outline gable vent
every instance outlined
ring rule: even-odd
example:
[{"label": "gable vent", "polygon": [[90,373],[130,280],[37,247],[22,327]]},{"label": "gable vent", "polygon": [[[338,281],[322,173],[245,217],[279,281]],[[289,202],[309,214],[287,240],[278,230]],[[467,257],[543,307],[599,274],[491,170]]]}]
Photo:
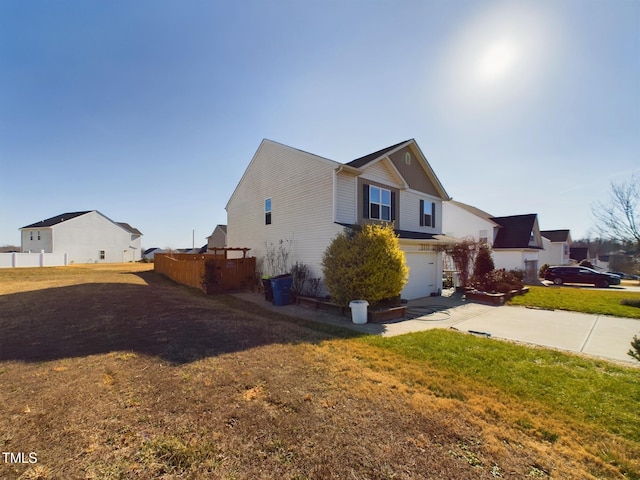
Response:
[{"label": "gable vent", "polygon": [[411,163],[411,154],[410,152],[406,152],[405,155],[405,163],[406,165],[410,165]]}]

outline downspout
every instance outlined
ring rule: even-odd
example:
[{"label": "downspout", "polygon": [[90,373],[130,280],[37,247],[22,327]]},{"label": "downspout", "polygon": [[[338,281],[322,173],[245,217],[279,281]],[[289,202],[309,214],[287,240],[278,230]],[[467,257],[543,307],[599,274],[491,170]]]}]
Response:
[{"label": "downspout", "polygon": [[333,218],[333,220],[334,224],[337,220],[337,175],[343,167],[339,167],[337,171],[336,170],[336,169],[333,170],[332,187]]}]

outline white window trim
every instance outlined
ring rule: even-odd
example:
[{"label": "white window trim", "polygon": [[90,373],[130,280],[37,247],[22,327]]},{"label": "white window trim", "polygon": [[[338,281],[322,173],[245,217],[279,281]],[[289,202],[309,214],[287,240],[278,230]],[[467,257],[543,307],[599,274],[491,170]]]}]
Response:
[{"label": "white window trim", "polygon": [[[265,225],[270,225],[272,222],[272,216],[273,202],[272,197],[266,197],[264,201],[264,219]],[[267,209],[267,200],[269,203],[269,209]],[[269,215],[268,220],[269,220],[267,223],[267,215]]]},{"label": "white window trim", "polygon": [[[369,185],[369,218],[375,220],[385,221],[390,222],[392,217],[391,206],[391,190],[373,185]],[[372,189],[376,188],[380,191],[380,201],[376,202],[372,201]],[[382,218],[383,206],[388,207],[389,215],[389,219]],[[378,205],[379,216],[374,218],[372,211],[372,205]],[[387,204],[383,203],[382,199],[383,197],[382,192],[388,192],[389,196],[389,203]]]}]

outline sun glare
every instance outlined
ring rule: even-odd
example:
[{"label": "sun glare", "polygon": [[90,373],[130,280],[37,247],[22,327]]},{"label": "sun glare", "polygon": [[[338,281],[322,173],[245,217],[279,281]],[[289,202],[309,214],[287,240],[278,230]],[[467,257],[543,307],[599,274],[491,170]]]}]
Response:
[{"label": "sun glare", "polygon": [[445,115],[456,120],[475,121],[478,117],[498,112],[502,115],[516,111],[519,106],[526,105],[544,85],[545,78],[549,75],[561,52],[561,26],[551,6],[545,3],[498,2],[490,7],[483,9],[463,23],[443,50],[443,61],[441,71],[442,87],[437,98]]},{"label": "sun glare", "polygon": [[518,58],[516,44],[507,40],[500,40],[489,44],[480,57],[477,68],[477,73],[480,80],[487,82],[494,82],[502,79],[509,75],[514,69]]}]

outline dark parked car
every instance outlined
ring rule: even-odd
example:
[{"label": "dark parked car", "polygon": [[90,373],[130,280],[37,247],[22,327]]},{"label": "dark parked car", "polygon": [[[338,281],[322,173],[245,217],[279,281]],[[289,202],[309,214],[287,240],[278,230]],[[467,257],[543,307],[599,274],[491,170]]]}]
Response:
[{"label": "dark parked car", "polygon": [[565,283],[590,284],[603,288],[612,285],[617,285],[621,282],[620,277],[616,275],[598,272],[590,268],[578,266],[560,266],[556,267],[550,267],[545,273],[544,279],[552,281],[557,285],[561,285]]}]

